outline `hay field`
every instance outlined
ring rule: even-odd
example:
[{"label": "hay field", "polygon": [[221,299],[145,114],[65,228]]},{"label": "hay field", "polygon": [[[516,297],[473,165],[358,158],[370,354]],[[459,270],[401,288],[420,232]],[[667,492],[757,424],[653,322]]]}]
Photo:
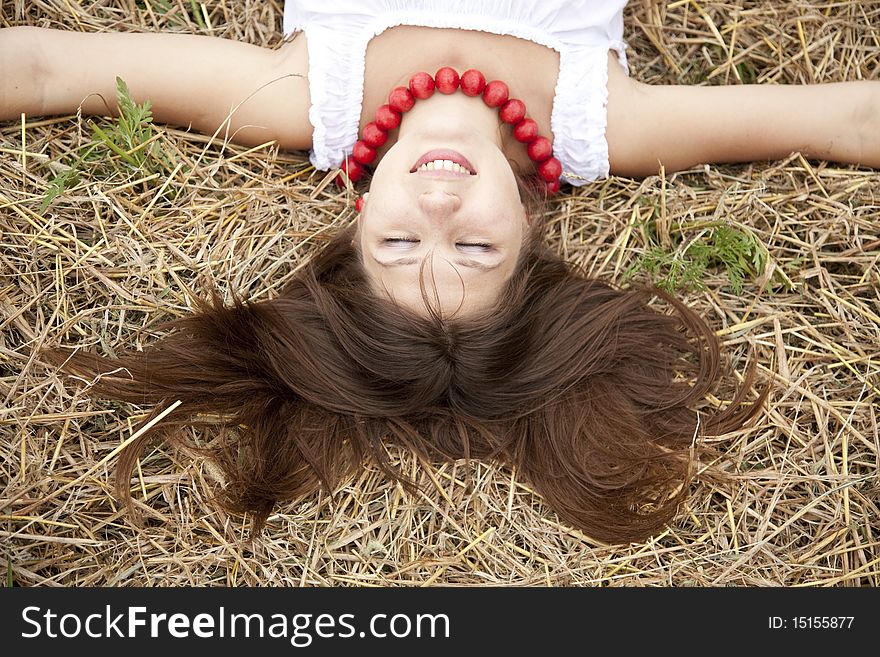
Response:
[{"label": "hay field", "polygon": [[[796,153],[783,161],[703,168],[640,180],[615,177],[564,193],[549,207],[550,237],[561,253],[600,277],[622,284],[655,237],[683,258],[689,240],[702,240],[707,222],[724,221],[766,246],[766,262],[736,291],[724,266],[709,265],[702,289],[685,289],[679,294],[719,331],[727,358],[740,373],[750,353],[758,361],[759,381],[773,383],[768,404],[751,428],[711,439],[712,457],[701,464],[687,504],[667,530],[643,544],[604,545],[566,526],[509,470],[489,464],[459,463],[428,470],[405,453],[389,449],[391,460],[428,488],[412,495],[369,466],[333,500],[325,494],[278,507],[257,540],[248,541],[248,520],[224,514],[209,500],[215,477],[210,462],[157,444],[143,455],[131,485],[145,524],[138,529],[112,495],[116,451],[150,409],[90,397],[82,384],[43,365],[35,355],[44,344],[78,345],[107,355],[152,341],[161,322],[183,315],[214,286],[255,298],[271,297],[332,232],[352,220],[351,193],[339,191],[299,153],[278,152],[271,144],[249,150],[160,125],[153,136],[165,159],[151,170],[133,171],[113,162],[92,164],[44,210],[41,205],[53,178],[71,166],[91,137],[90,119],[68,115],[0,124],[0,541],[7,581],[19,586],[123,586],[236,585],[335,586],[528,585],[573,586],[876,586],[880,581],[880,481],[880,171],[805,160]],[[625,15],[631,74],[646,82],[699,84],[786,83],[880,79],[880,1],[632,1]],[[187,0],[79,0],[0,1],[0,25],[45,25],[76,30],[156,30],[209,33],[265,46],[281,43],[281,0],[223,0],[201,3],[197,21]]]}]

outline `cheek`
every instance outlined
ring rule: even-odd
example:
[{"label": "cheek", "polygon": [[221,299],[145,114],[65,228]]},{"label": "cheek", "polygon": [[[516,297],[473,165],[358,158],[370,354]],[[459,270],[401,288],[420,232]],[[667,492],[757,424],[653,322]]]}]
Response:
[{"label": "cheek", "polygon": [[485,207],[494,209],[494,213],[497,218],[503,218],[509,221],[519,221],[524,215],[524,209],[520,197],[519,189],[515,179],[505,179],[504,184],[500,184],[489,189],[483,200]]},{"label": "cheek", "polygon": [[508,241],[512,240],[519,241],[523,239],[528,225],[523,208],[518,204],[512,204],[508,201],[505,205],[500,203],[494,207],[498,209],[490,215],[490,224],[499,236],[500,238]]},{"label": "cheek", "polygon": [[361,227],[361,232],[373,236],[388,228],[390,224],[398,222],[410,212],[401,194],[392,187],[388,189],[382,189],[377,192],[370,192],[358,217],[358,222]]},{"label": "cheek", "polygon": [[363,251],[368,244],[375,241],[376,236],[380,234],[384,229],[388,215],[382,208],[382,200],[381,196],[377,197],[371,194],[361,211],[357,216],[357,232],[356,236]]}]

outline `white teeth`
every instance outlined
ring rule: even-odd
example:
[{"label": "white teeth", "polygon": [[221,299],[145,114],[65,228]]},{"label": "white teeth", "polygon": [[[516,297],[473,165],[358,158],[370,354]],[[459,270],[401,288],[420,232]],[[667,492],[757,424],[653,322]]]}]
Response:
[{"label": "white teeth", "polygon": [[442,170],[471,175],[469,170],[450,160],[433,160],[435,161],[428,162],[422,165],[417,169],[420,171],[427,171]]}]

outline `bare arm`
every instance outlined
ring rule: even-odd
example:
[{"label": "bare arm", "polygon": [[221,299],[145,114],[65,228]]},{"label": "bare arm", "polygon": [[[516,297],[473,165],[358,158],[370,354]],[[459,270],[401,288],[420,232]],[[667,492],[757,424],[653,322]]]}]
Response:
[{"label": "bare arm", "polygon": [[156,122],[191,128],[210,135],[221,127],[220,136],[248,146],[276,139],[283,149],[307,149],[311,144],[312,129],[308,119],[309,102],[305,40],[297,38],[273,50],[220,38],[194,35],[151,33],[80,33],[29,27],[0,29],[0,120],[18,119],[22,112],[30,116],[69,114],[81,107],[84,114],[108,114],[115,112],[115,77],[124,79],[137,103],[150,99]]},{"label": "bare arm", "polygon": [[645,85],[627,78],[614,60],[609,71],[609,90],[607,135],[612,172],[624,175],[649,175],[657,173],[661,163],[668,172],[704,163],[723,163],[782,159],[798,151],[808,158],[880,168],[880,82],[861,81],[807,85],[735,85],[718,87]]}]

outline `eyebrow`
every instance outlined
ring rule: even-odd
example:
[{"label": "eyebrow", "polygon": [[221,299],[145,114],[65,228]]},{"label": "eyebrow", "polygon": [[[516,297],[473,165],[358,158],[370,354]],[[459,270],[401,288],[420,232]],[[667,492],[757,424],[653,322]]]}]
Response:
[{"label": "eyebrow", "polygon": [[[472,259],[461,258],[454,261],[454,264],[483,271],[489,271],[497,268],[503,263],[499,262],[491,265]],[[373,256],[373,259],[376,263],[385,268],[418,264],[422,261],[416,257],[407,257],[385,262],[379,260]]]}]

